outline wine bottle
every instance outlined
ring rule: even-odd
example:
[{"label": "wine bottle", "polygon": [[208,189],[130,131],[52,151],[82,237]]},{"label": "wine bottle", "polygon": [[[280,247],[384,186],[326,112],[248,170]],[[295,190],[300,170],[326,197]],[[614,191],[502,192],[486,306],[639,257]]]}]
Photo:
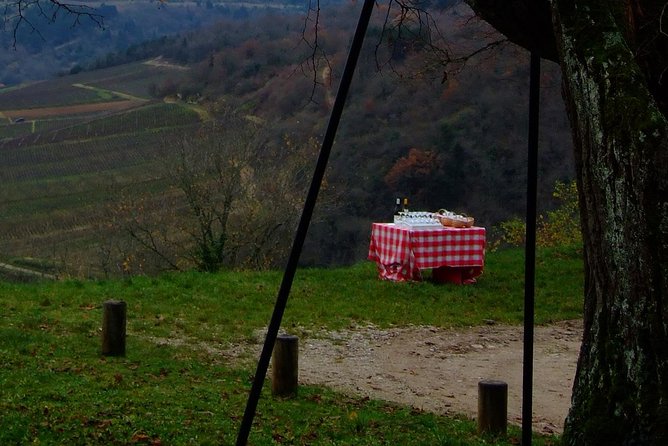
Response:
[{"label": "wine bottle", "polygon": [[408,207],[408,198],[404,198],[403,201],[403,212],[409,212]]},{"label": "wine bottle", "polygon": [[401,206],[401,202],[400,198],[396,198],[396,202],[394,208],[393,216],[393,220],[391,220],[395,223],[397,223],[400,218]]}]

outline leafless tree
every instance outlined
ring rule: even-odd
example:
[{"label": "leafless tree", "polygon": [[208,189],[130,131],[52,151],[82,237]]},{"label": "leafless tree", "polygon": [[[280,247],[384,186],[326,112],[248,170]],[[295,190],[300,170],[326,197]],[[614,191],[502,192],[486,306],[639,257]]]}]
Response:
[{"label": "leafless tree", "polygon": [[[262,268],[280,265],[290,246],[290,240],[300,214],[313,163],[319,146],[316,140],[299,141],[288,136],[280,143],[264,140],[261,120],[226,111],[224,115],[204,124],[195,138],[177,142],[175,153],[165,164],[166,176],[172,186],[170,191],[157,196],[127,197],[116,214],[121,227],[141,249],[143,255],[133,255],[135,259],[147,257],[153,258],[153,263],[171,269],[195,268],[209,272],[230,266]],[[166,142],[167,147],[174,142]]]}]

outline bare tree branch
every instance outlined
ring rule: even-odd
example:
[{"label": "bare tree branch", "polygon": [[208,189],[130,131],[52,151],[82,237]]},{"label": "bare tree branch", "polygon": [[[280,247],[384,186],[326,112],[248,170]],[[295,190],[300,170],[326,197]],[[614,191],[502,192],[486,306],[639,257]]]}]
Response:
[{"label": "bare tree branch", "polygon": [[[486,52],[505,44],[509,41],[504,37],[500,38],[496,35],[485,36],[481,44],[476,48],[467,50],[461,54],[456,54],[450,46],[448,37],[444,35],[437,19],[428,8],[429,1],[424,0],[390,0],[383,24],[381,34],[375,48],[376,63],[379,70],[388,65],[392,71],[403,77],[395,68],[393,60],[397,54],[411,50],[418,50],[426,54],[431,62],[431,69],[438,67],[442,72],[442,82],[446,81],[449,75],[461,72],[469,61]],[[382,61],[382,50],[385,44],[390,45],[390,54]],[[465,23],[469,24],[476,17],[472,15]],[[422,76],[423,72],[414,73],[414,77]],[[441,10],[443,12],[458,5],[454,5]]]},{"label": "bare tree branch", "polygon": [[307,74],[312,77],[312,87],[309,100],[314,103],[315,94],[319,85],[325,85],[319,79],[319,69],[323,62],[331,71],[331,63],[325,50],[320,44],[321,12],[320,0],[309,0],[308,3],[307,13],[305,17],[302,32],[302,41],[306,44],[310,51],[304,60],[299,66],[303,74]]},{"label": "bare tree branch", "polygon": [[[25,28],[31,34],[35,33],[44,39],[38,24],[34,22],[35,18],[40,18],[45,20],[49,23],[53,23],[62,18],[68,18],[72,20],[71,25],[73,27],[81,23],[83,19],[91,21],[99,27],[104,28],[104,17],[95,8],[82,4],[64,2],[60,0],[10,0],[5,3],[4,7],[2,24],[0,28],[4,30],[11,30],[12,34],[12,45],[15,49],[19,38],[19,31]],[[35,11],[34,17],[30,12]]]},{"label": "bare tree branch", "polygon": [[175,270],[180,270],[177,264],[165,254],[163,249],[159,247],[159,246],[155,239],[153,231],[141,226],[135,224],[127,227],[126,229],[129,235],[142,246],[164,261],[169,267]]},{"label": "bare tree branch", "polygon": [[[377,69],[381,71],[387,69],[403,78],[424,77],[426,71],[432,72],[436,70],[442,72],[442,82],[446,81],[449,75],[461,72],[469,61],[490,50],[495,49],[507,43],[508,39],[495,34],[484,37],[479,46],[459,53],[453,51],[435,13],[447,11],[461,5],[457,3],[437,10],[431,8],[432,1],[427,0],[386,0],[384,16],[381,20],[381,31],[374,48],[374,54]],[[309,56],[301,66],[303,73],[312,77],[311,102],[318,87],[322,85],[319,75],[319,69],[322,65],[323,61],[331,68],[326,49],[321,42],[320,0],[309,0],[309,7],[302,32],[302,39],[308,46],[310,50]],[[397,63],[410,54],[418,51],[428,56],[424,68],[408,74],[400,72]]]}]

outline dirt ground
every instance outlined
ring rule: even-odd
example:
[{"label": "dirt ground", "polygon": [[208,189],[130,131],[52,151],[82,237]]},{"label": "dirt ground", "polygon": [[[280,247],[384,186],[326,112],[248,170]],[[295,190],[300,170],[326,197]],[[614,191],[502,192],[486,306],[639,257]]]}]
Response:
[{"label": "dirt ground", "polygon": [[[464,414],[472,418],[476,418],[478,382],[483,379],[503,380],[508,384],[508,418],[510,423],[521,425],[523,338],[522,327],[490,325],[462,330],[449,330],[430,327],[417,327],[383,330],[372,327],[357,328],[339,332],[331,332],[322,337],[299,340],[299,383],[323,385],[347,393],[410,405],[416,408],[441,414]],[[533,426],[535,431],[546,433],[560,433],[568,410],[582,331],[581,321],[566,321],[554,325],[535,328],[534,353]]]},{"label": "dirt ground", "polygon": [[[357,327],[342,331],[304,333],[299,341],[299,383],[326,386],[344,393],[404,404],[443,415],[460,414],[475,419],[477,414],[478,382],[485,379],[502,380],[508,384],[508,422],[521,426],[523,327],[492,324],[468,329],[445,329],[421,326],[391,329],[379,329],[373,326]],[[547,434],[561,433],[570,403],[571,392],[582,335],[582,323],[579,319],[535,328],[534,339],[533,409],[532,425],[535,431]],[[202,341],[174,338],[151,338],[158,344],[189,344],[230,360],[256,363],[265,337],[264,330],[256,333],[255,342],[216,347]]]}]

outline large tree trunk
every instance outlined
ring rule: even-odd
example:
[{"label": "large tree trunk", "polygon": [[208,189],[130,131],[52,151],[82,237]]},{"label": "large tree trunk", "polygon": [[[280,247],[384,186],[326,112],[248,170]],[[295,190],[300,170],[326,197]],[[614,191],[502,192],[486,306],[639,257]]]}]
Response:
[{"label": "large tree trunk", "polygon": [[563,89],[574,137],[585,255],[585,286],[584,337],[573,391],[572,406],[566,421],[564,443],[571,445],[667,445],[668,439],[668,124],[628,43],[622,2],[561,0],[554,2],[555,31],[564,81]]},{"label": "large tree trunk", "polygon": [[584,336],[574,385],[571,410],[566,421],[564,443],[568,445],[668,445],[668,125],[666,119],[668,107],[668,8],[666,0],[548,0],[498,2],[493,0],[466,0],[478,13],[514,41],[554,59],[551,40],[535,27],[522,31],[508,21],[528,24],[533,20],[542,23],[548,10],[553,22],[552,35],[563,74],[563,90],[574,138],[585,257]]}]

